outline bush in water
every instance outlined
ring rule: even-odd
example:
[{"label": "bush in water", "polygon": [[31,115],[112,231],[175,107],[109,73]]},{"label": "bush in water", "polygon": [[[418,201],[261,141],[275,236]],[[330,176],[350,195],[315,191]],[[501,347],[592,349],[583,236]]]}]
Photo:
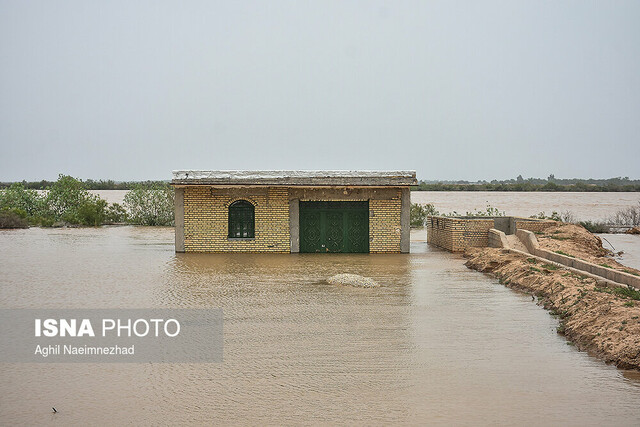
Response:
[{"label": "bush in water", "polygon": [[439,215],[433,204],[422,204],[412,203],[410,210],[410,227],[423,227],[425,224],[427,216],[435,216]]},{"label": "bush in water", "polygon": [[173,225],[174,219],[174,193],[172,188],[166,184],[155,184],[146,185],[142,184],[137,185],[125,195],[124,204],[129,214],[128,221],[133,224],[156,226],[164,226]]}]

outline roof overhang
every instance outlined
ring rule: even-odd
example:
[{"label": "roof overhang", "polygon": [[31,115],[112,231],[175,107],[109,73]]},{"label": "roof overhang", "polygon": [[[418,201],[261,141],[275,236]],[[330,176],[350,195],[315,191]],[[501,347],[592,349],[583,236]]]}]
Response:
[{"label": "roof overhang", "polygon": [[176,186],[193,185],[226,186],[290,186],[362,186],[391,187],[417,185],[416,171],[307,171],[281,170],[247,171],[235,170],[231,171],[175,170],[173,174],[173,178],[171,184]]}]

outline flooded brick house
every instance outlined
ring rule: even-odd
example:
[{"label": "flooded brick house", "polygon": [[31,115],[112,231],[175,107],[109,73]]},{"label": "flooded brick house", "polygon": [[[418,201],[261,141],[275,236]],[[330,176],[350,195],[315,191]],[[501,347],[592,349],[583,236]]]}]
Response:
[{"label": "flooded brick house", "polygon": [[409,253],[410,207],[410,186],[417,184],[415,171],[208,171],[182,170],[173,172],[172,186],[175,190],[175,252],[262,252],[285,253]]}]

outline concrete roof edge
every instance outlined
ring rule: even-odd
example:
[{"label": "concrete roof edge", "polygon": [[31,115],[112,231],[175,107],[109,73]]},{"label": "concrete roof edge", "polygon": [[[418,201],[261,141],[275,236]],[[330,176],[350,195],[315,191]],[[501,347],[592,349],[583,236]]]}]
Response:
[{"label": "concrete roof edge", "polygon": [[376,185],[417,185],[416,172],[411,170],[388,170],[384,171],[362,170],[258,170],[254,171],[248,170],[174,170],[172,184],[236,184],[240,185],[252,183],[266,185],[272,184],[289,185],[321,184],[334,185]]}]

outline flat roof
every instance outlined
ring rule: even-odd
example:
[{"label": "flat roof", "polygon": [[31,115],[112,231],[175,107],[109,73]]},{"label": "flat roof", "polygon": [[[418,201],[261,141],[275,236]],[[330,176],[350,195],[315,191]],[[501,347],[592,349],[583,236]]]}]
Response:
[{"label": "flat roof", "polygon": [[171,185],[271,185],[294,186],[404,186],[417,185],[416,171],[371,171],[321,170],[271,170],[253,171],[231,170],[174,170]]}]

